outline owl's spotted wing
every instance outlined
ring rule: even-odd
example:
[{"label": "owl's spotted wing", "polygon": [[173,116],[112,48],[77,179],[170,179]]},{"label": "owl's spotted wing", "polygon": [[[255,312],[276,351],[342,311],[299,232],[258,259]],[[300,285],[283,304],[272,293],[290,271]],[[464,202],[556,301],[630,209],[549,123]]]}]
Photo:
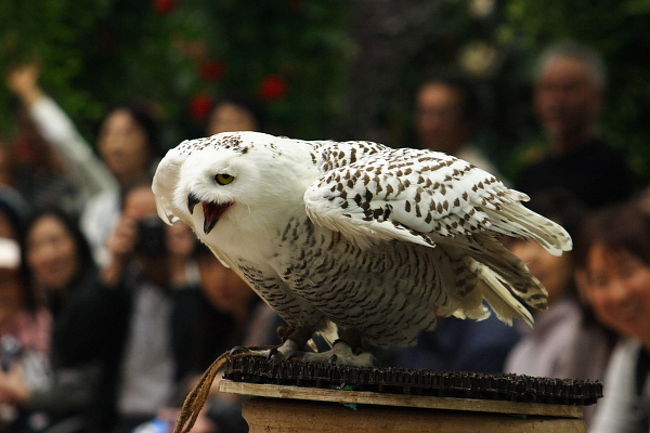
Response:
[{"label": "owl's spotted wing", "polygon": [[367,156],[350,163],[327,171],[309,187],[304,196],[307,212],[314,223],[340,232],[360,247],[369,247],[378,241],[395,239],[433,247],[439,239],[460,238],[483,232],[535,239],[552,253],[557,254],[570,248],[570,239],[564,230],[556,230],[557,225],[522,206],[520,202],[529,200],[525,194],[510,189],[490,174],[464,161],[442,153],[412,149],[387,149]]}]

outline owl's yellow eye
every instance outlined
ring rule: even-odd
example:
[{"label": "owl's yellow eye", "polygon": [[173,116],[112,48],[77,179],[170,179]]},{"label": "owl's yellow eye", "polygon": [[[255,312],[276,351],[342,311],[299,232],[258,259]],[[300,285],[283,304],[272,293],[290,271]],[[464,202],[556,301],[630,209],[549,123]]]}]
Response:
[{"label": "owl's yellow eye", "polygon": [[219,174],[215,175],[215,177],[216,182],[220,185],[225,185],[229,184],[234,181],[234,176],[227,174]]}]

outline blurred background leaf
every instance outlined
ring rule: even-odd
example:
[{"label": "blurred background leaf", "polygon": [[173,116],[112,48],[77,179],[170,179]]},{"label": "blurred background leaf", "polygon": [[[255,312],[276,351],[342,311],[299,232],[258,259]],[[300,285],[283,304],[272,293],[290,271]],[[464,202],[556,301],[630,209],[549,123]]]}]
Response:
[{"label": "blurred background leaf", "polygon": [[[155,103],[165,124],[167,147],[183,138],[204,135],[205,114],[216,97],[233,93],[265,101],[270,132],[305,138],[372,139],[396,146],[413,145],[413,96],[419,82],[433,71],[459,69],[474,77],[482,102],[482,122],[478,142],[500,166],[505,174],[513,176],[527,158],[540,152],[545,142],[531,110],[531,72],[536,55],[551,42],[568,38],[591,45],[602,53],[609,68],[608,106],[601,125],[604,137],[627,151],[642,184],[650,182],[650,135],[644,115],[650,111],[650,48],[646,34],[650,18],[650,0],[591,1],[461,0],[262,0],[251,3],[231,0],[111,0],[75,1],[26,0],[0,2],[0,69],[6,73],[14,64],[37,59],[43,66],[42,86],[65,108],[90,142],[94,142],[95,127],[107,107],[127,100],[145,99]],[[17,104],[4,85],[0,91],[0,104],[5,115],[0,118],[0,135],[11,136]]]}]

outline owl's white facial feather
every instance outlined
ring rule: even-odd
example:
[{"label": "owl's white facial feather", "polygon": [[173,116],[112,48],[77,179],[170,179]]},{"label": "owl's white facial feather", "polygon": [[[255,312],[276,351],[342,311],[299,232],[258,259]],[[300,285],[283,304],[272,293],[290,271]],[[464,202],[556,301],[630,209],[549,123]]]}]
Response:
[{"label": "owl's white facial feather", "polygon": [[[170,209],[161,212],[166,215],[170,213],[178,217],[193,228],[197,235],[203,242],[218,245],[240,244],[247,231],[251,231],[254,239],[267,234],[271,236],[283,229],[286,216],[304,211],[303,193],[318,175],[313,165],[306,147],[295,144],[294,140],[281,139],[263,134],[241,134],[246,152],[220,145],[218,140],[222,134],[209,138],[216,141],[214,146],[197,146],[189,155],[181,155],[182,150],[172,149],[162,161],[154,183],[154,188],[173,191]],[[221,186],[216,179],[217,174],[232,176],[232,182]],[[165,175],[166,167],[172,167],[175,172]],[[187,141],[189,145],[205,139]],[[181,164],[171,164],[178,159],[182,159]],[[297,159],[308,164],[295,164]],[[272,146],[268,141],[273,138]]]}]

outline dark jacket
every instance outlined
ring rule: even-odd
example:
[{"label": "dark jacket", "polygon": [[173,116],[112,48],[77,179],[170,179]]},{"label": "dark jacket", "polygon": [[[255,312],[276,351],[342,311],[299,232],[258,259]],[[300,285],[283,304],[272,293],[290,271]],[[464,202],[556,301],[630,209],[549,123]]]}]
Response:
[{"label": "dark jacket", "polygon": [[[67,365],[80,365],[99,362],[100,373],[94,394],[93,403],[89,416],[91,431],[107,431],[116,420],[116,406],[119,394],[120,374],[131,318],[134,287],[127,279],[115,287],[108,287],[96,280],[94,287],[76,298],[70,312],[57,329],[55,337],[56,344],[61,350],[61,361]],[[179,384],[190,375],[202,372],[214,358],[228,348],[231,342],[219,336],[229,335],[234,323],[230,316],[212,309],[198,287],[186,287],[167,290],[173,304],[169,323],[171,340],[170,345],[175,366],[173,382]]]},{"label": "dark jacket", "polygon": [[629,198],[633,191],[633,181],[632,174],[621,152],[611,147],[601,140],[596,139],[586,143],[575,151],[556,155],[549,155],[540,161],[524,168],[514,188],[530,195],[534,195],[546,190],[562,188],[570,193],[589,209],[599,208]]}]

